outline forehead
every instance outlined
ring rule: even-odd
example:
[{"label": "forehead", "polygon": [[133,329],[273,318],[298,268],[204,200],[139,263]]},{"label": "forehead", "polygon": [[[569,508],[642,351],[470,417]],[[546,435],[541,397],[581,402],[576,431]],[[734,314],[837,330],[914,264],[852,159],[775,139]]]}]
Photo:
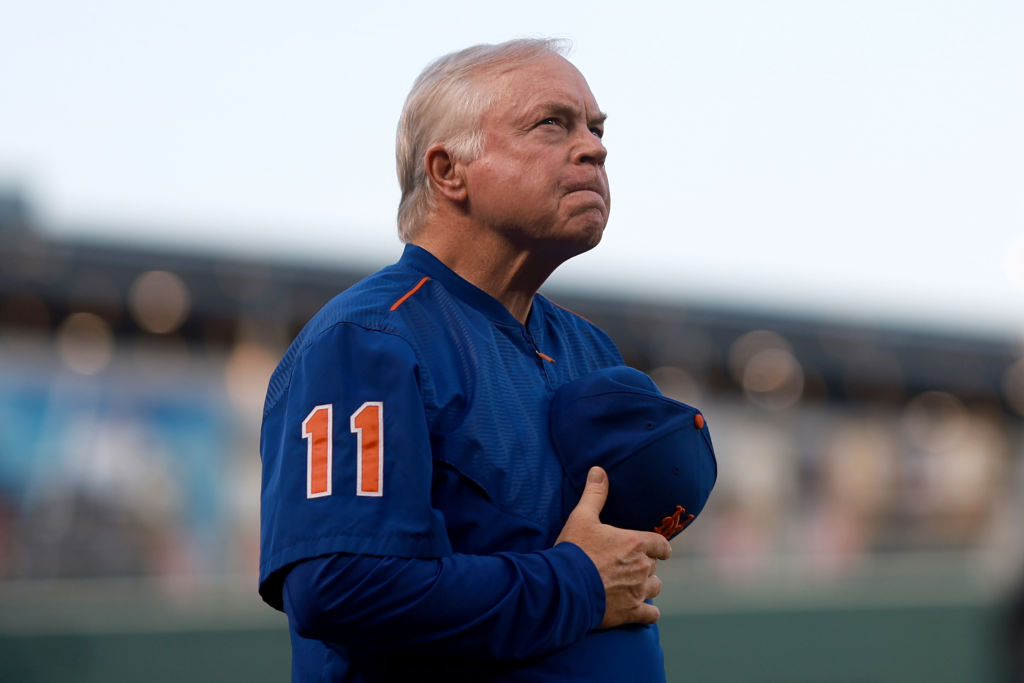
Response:
[{"label": "forehead", "polygon": [[499,116],[521,113],[542,103],[558,103],[577,106],[589,115],[596,116],[600,114],[597,102],[584,77],[570,62],[558,55],[550,54],[526,62],[509,65],[494,75],[492,91],[495,96],[494,103],[490,113]]}]

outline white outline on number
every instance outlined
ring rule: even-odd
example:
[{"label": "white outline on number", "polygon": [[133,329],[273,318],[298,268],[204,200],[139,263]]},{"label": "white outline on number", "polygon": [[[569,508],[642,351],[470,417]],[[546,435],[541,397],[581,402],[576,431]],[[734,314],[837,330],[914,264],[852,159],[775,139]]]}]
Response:
[{"label": "white outline on number", "polygon": [[[307,440],[307,488],[306,495],[308,499],[330,496],[332,492],[333,468],[333,409],[331,404],[323,404],[315,407],[302,422],[303,438]],[[326,441],[327,445],[326,460],[326,470],[327,474],[326,491],[312,493],[314,434],[307,429],[307,423],[322,409],[327,409],[327,418]]]},{"label": "white outline on number", "polygon": [[[350,431],[357,435],[357,463],[356,496],[381,497],[383,493],[384,434],[384,404],[380,401],[369,401],[364,403],[350,415]],[[362,438],[362,429],[356,426],[355,422],[358,415],[365,409],[371,406],[377,408],[378,466],[376,491],[362,491],[363,473],[363,462],[364,458]]]}]

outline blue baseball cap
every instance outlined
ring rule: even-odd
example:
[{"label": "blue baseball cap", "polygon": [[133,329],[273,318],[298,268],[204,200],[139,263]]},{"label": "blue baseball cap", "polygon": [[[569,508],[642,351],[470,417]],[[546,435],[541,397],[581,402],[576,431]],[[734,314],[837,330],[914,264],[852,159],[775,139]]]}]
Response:
[{"label": "blue baseball cap", "polygon": [[589,468],[596,465],[605,468],[610,480],[609,496],[601,514],[601,522],[622,528],[658,532],[670,539],[685,529],[702,510],[717,478],[717,464],[706,420],[697,409],[663,395],[652,379],[642,372],[625,366],[617,366],[590,373],[564,385],[555,392],[550,408],[550,434],[566,474],[563,502],[565,517],[575,507],[584,489]]}]

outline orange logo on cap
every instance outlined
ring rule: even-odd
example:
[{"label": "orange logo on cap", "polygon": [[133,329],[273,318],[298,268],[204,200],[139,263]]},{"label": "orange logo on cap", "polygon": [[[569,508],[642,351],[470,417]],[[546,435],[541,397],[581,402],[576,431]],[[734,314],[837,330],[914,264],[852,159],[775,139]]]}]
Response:
[{"label": "orange logo on cap", "polygon": [[667,539],[682,531],[692,522],[695,517],[693,514],[688,514],[685,520],[681,521],[682,515],[686,514],[685,508],[677,504],[674,514],[664,517],[661,523],[654,527],[653,531],[662,535]]}]

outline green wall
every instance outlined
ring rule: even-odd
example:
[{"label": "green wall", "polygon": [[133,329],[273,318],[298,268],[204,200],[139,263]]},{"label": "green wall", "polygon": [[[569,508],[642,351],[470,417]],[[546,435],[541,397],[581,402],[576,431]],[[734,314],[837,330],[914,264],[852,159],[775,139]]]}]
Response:
[{"label": "green wall", "polygon": [[[942,607],[769,610],[736,610],[720,613],[666,614],[660,623],[670,683],[876,683],[926,681],[930,683],[996,681],[997,610],[983,605]],[[248,628],[136,633],[17,635],[0,636],[0,680],[4,683],[51,683],[71,681],[82,683],[203,683],[288,681],[290,651],[287,633],[280,625]]]},{"label": "green wall", "polygon": [[978,683],[996,680],[996,610],[960,606],[956,607],[920,607],[897,609],[867,608],[779,611],[673,616],[663,619],[662,636],[669,681],[700,683],[942,683]]}]

